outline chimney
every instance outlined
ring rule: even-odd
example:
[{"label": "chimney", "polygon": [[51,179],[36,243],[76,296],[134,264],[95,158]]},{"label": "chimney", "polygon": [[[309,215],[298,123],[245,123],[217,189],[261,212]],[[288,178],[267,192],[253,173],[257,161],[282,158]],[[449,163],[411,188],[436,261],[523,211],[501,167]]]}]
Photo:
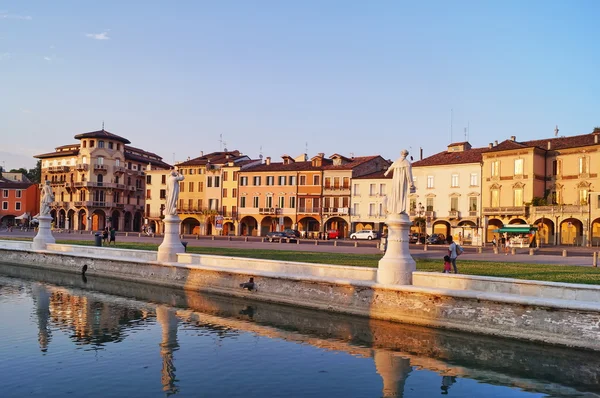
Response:
[{"label": "chimney", "polygon": [[318,156],[322,158],[323,158],[325,154],[323,153],[318,153]]},{"label": "chimney", "polygon": [[271,157],[269,156],[268,155],[265,159],[265,163],[266,165],[270,165],[271,161]]},{"label": "chimney", "polygon": [[514,136],[510,136],[510,140],[514,142],[515,140],[516,142],[516,136],[512,135]]},{"label": "chimney", "polygon": [[552,144],[551,146],[551,141],[548,141],[547,144],[547,149],[550,150],[551,150]]},{"label": "chimney", "polygon": [[420,160],[423,160],[423,149],[424,148],[420,147]]},{"label": "chimney", "polygon": [[598,144],[598,135],[596,135],[598,134],[594,135],[594,143],[597,144]]},{"label": "chimney", "polygon": [[488,148],[493,148],[494,144],[493,143],[489,143],[488,146]]},{"label": "chimney", "polygon": [[204,152],[202,151],[200,151],[200,155],[201,157],[204,156]]},{"label": "chimney", "polygon": [[497,146],[498,145],[498,141],[496,139],[494,142],[494,146]]}]

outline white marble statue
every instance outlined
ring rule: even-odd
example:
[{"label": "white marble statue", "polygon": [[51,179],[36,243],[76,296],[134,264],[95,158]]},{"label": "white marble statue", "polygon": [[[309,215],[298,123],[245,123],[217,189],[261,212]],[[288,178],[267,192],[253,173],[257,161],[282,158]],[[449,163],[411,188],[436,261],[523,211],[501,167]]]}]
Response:
[{"label": "white marble statue", "polygon": [[384,174],[386,176],[391,172],[393,172],[393,177],[391,193],[390,197],[386,201],[386,207],[389,214],[399,214],[406,213],[409,192],[415,192],[415,187],[413,181],[412,170],[411,163],[406,158],[408,154],[408,150],[402,150],[400,158],[393,162],[393,164],[388,168]]},{"label": "white marble statue", "polygon": [[179,194],[179,182],[184,180],[184,176],[179,173],[176,169],[172,169],[167,177],[166,182],[166,203],[164,213],[166,215],[177,215],[177,205]]},{"label": "white marble statue", "polygon": [[42,187],[40,207],[40,216],[50,216],[51,206],[52,202],[54,202],[54,196],[50,185],[50,181],[46,181]]}]

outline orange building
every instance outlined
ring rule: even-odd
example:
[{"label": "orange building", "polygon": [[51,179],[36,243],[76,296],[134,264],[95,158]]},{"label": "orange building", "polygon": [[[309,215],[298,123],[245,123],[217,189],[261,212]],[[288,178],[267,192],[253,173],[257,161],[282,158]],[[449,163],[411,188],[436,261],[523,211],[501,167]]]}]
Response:
[{"label": "orange building", "polygon": [[25,179],[11,179],[0,177],[0,225],[4,226],[15,225],[20,221],[25,223],[39,213],[40,193],[38,185],[30,182]]}]

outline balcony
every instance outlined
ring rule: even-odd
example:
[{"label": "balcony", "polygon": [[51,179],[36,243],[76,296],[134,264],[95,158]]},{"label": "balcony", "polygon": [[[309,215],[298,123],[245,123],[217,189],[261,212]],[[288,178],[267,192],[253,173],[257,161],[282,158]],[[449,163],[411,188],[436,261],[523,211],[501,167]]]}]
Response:
[{"label": "balcony", "polygon": [[589,211],[589,207],[586,203],[585,205],[561,205],[539,206],[532,206],[531,209],[533,214],[538,214],[551,215],[553,214],[558,215],[566,213],[573,214],[585,214]]},{"label": "balcony", "polygon": [[87,171],[89,169],[89,165],[87,164],[77,164],[76,166],[76,170],[81,171]]},{"label": "balcony", "polygon": [[469,217],[477,217],[478,215],[478,211],[476,210],[472,210],[470,211],[469,212]]},{"label": "balcony", "polygon": [[519,216],[528,216],[528,206],[513,206],[511,207],[497,207],[483,208],[483,215],[492,216],[498,216],[503,215],[510,216],[508,215]]},{"label": "balcony", "polygon": [[123,208],[125,204],[121,203],[109,202],[87,201],[78,201],[74,202],[75,207],[86,207],[113,208]]},{"label": "balcony", "polygon": [[121,166],[113,166],[113,173],[116,174],[123,174],[125,173],[127,169],[125,167]]},{"label": "balcony", "polygon": [[435,216],[435,211],[425,211],[424,216],[424,217],[429,218],[433,218],[434,220]]},{"label": "balcony", "polygon": [[99,182],[85,181],[82,181],[78,182],[69,183],[71,187],[72,186],[76,188],[80,188],[84,187],[89,188],[106,188],[123,190],[127,187],[123,184],[121,184],[106,182]]},{"label": "balcony", "polygon": [[456,210],[450,210],[448,216],[451,219],[460,219],[460,212]]},{"label": "balcony", "polygon": [[319,214],[320,212],[320,208],[318,207],[299,207],[298,209],[298,213],[301,214]]},{"label": "balcony", "polygon": [[62,165],[60,166],[54,166],[48,167],[48,172],[51,173],[64,173],[68,172],[70,168],[67,166]]},{"label": "balcony", "polygon": [[334,208],[323,208],[323,214],[331,216],[336,215],[349,215],[350,213],[350,208],[346,207],[341,207],[337,208],[333,207]]},{"label": "balcony", "polygon": [[323,190],[333,191],[337,191],[350,190],[350,186],[349,185],[347,186],[341,185],[343,186],[329,186],[325,185],[323,188],[325,189]]},{"label": "balcony", "polygon": [[51,181],[50,184],[53,187],[58,187],[65,186],[66,182],[67,181]]},{"label": "balcony", "polygon": [[127,186],[127,190],[134,192],[136,191],[136,187],[134,186]]},{"label": "balcony", "polygon": [[107,172],[108,168],[108,166],[103,164],[94,164],[93,167],[95,172]]},{"label": "balcony", "polygon": [[259,208],[259,214],[264,215],[275,215],[277,211],[277,209],[272,207],[268,208]]}]

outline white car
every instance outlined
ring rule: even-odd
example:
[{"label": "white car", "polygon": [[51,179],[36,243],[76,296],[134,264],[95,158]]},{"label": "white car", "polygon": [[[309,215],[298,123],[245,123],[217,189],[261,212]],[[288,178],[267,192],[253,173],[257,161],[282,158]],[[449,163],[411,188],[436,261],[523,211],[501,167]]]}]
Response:
[{"label": "white car", "polygon": [[369,240],[376,239],[378,236],[377,232],[372,230],[362,230],[351,234],[350,237],[352,239],[365,239]]}]

